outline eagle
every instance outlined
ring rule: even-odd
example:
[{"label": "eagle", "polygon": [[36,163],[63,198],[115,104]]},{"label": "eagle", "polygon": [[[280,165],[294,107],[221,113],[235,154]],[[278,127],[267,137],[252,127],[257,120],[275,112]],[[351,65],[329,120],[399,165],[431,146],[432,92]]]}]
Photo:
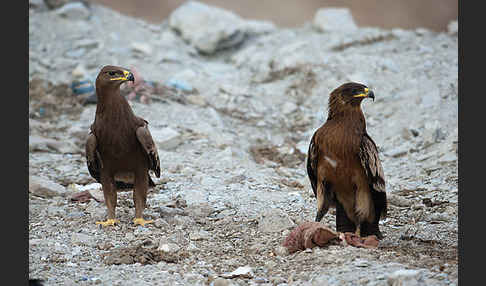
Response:
[{"label": "eagle", "polygon": [[97,104],[94,122],[91,126],[85,148],[88,171],[95,180],[101,183],[107,209],[107,220],[95,222],[104,226],[112,226],[119,222],[115,216],[115,210],[117,203],[117,190],[133,188],[133,198],[135,206],[135,217],[132,223],[143,226],[154,221],[143,219],[143,210],[145,210],[148,187],[156,186],[149,175],[149,170],[153,171],[158,179],[160,175],[160,162],[158,152],[148,127],[148,122],[144,119],[135,115],[126,99],[120,95],[120,85],[125,82],[135,80],[133,74],[124,68],[108,65],[101,69],[96,79],[96,85]]},{"label": "eagle", "polygon": [[386,217],[387,207],[385,179],[376,144],[366,131],[366,122],[361,107],[361,102],[365,98],[375,99],[374,93],[365,85],[353,82],[343,84],[335,89],[330,94],[328,104],[328,116],[326,122],[316,130],[312,137],[309,145],[307,161],[307,172],[314,194],[317,199],[317,213],[314,221],[320,222],[331,206],[336,209],[336,231],[341,232],[351,232],[363,236],[375,235],[380,239],[384,238],[378,226],[380,218]]}]

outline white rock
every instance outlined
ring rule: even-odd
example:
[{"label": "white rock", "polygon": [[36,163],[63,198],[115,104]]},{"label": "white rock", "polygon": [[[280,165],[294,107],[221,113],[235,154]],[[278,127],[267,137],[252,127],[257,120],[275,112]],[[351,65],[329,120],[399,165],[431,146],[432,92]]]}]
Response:
[{"label": "white rock", "polygon": [[313,26],[319,30],[323,32],[349,31],[356,30],[357,28],[352,16],[351,12],[346,8],[320,8],[316,13],[313,20]]},{"label": "white rock", "polygon": [[94,197],[96,201],[100,202],[104,202],[104,194],[102,190],[101,185],[99,188],[95,189],[90,189],[89,191],[90,195]]},{"label": "white rock", "polygon": [[160,245],[159,244],[158,250],[167,253],[173,253],[177,252],[180,248],[177,244],[173,243],[165,243]]},{"label": "white rock", "polygon": [[199,248],[195,245],[193,243],[189,243],[189,244],[186,249],[189,252],[198,252],[199,250]]},{"label": "white rock", "polygon": [[292,227],[296,225],[289,217],[285,212],[279,209],[273,208],[274,209],[265,210],[261,217],[259,221],[259,225],[258,227],[260,231],[265,232],[279,232]]},{"label": "white rock", "polygon": [[233,272],[225,273],[221,275],[220,276],[224,278],[233,278],[237,277],[246,278],[252,278],[253,276],[253,272],[251,267],[249,266],[245,266],[243,267],[239,267],[235,270]]},{"label": "white rock", "polygon": [[191,232],[189,235],[190,240],[195,241],[203,240],[208,239],[211,237],[210,233],[204,230],[201,230],[197,232]]},{"label": "white rock", "polygon": [[442,213],[430,213],[432,214],[428,214],[424,219],[425,221],[432,222],[442,221],[445,222],[449,221],[452,219],[448,214]]},{"label": "white rock", "polygon": [[448,24],[447,29],[448,29],[448,33],[452,35],[457,35],[458,33],[458,22],[459,21],[455,20],[453,21],[452,21]]},{"label": "white rock", "polygon": [[135,42],[133,43],[132,44],[132,50],[136,52],[141,53],[145,55],[151,55],[152,53],[152,49],[150,45],[146,43]]},{"label": "white rock", "polygon": [[36,176],[29,176],[29,192],[37,196],[45,198],[50,198],[58,196],[66,196],[66,188],[61,185],[46,179]]},{"label": "white rock", "polygon": [[241,43],[245,37],[245,33],[243,29],[243,20],[235,14],[229,11],[220,8],[214,7],[195,1],[189,1],[177,8],[169,17],[169,26],[173,29],[180,32],[182,37],[196,48],[200,52],[209,54],[213,53],[219,49],[230,47]]},{"label": "white rock", "polygon": [[86,234],[80,233],[73,233],[71,237],[71,242],[75,245],[95,246],[96,246],[96,242],[94,238],[91,236]]},{"label": "white rock", "polygon": [[406,286],[425,285],[424,283],[420,283],[419,280],[420,271],[418,270],[414,270],[402,269],[394,272],[389,275],[387,281],[388,285],[393,286]]},{"label": "white rock", "polygon": [[268,21],[248,20],[242,24],[247,32],[247,33],[255,35],[266,34],[277,30],[277,28],[274,23]]},{"label": "white rock", "polygon": [[181,134],[175,130],[169,127],[165,127],[167,128],[159,129],[152,129],[151,132],[152,136],[154,140],[157,144],[159,148],[166,150],[170,150],[173,149],[178,146],[181,142],[182,138],[181,139]]},{"label": "white rock", "polygon": [[370,262],[366,260],[362,259],[356,259],[353,263],[354,266],[361,267],[368,267],[370,264]]},{"label": "white rock", "polygon": [[188,95],[186,98],[186,99],[188,103],[203,107],[205,107],[207,104],[206,100],[200,95]]},{"label": "white rock", "polygon": [[71,2],[73,3],[68,3],[63,6],[55,11],[56,15],[67,18],[75,20],[84,20],[88,18],[89,18],[90,14],[91,14],[89,10],[83,3],[79,2]]},{"label": "white rock", "polygon": [[410,200],[401,196],[393,194],[388,194],[387,196],[387,200],[390,204],[401,207],[409,207],[411,206],[413,202]]}]

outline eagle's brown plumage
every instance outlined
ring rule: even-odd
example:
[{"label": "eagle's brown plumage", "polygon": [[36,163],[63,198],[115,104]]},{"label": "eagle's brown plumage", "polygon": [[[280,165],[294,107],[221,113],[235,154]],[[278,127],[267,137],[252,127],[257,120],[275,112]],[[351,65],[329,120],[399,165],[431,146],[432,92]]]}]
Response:
[{"label": "eagle's brown plumage", "polygon": [[336,228],[338,232],[355,232],[358,226],[361,236],[375,235],[380,238],[383,238],[379,228],[379,218],[386,216],[387,206],[384,175],[376,145],[366,131],[366,125],[364,116],[360,106],[362,100],[367,97],[374,98],[374,94],[364,85],[357,83],[345,83],[331,92],[328,105],[328,117],[326,122],[314,133],[309,146],[307,164],[307,171],[313,191],[317,199],[317,214],[315,220],[320,221],[330,207],[336,207]]},{"label": "eagle's brown plumage", "polygon": [[135,216],[134,223],[143,225],[150,222],[143,219],[143,211],[146,205],[147,187],[155,185],[149,176],[149,170],[153,170],[156,176],[160,178],[160,164],[157,149],[148,128],[148,122],[134,114],[126,99],[120,95],[120,85],[127,81],[134,81],[133,74],[122,68],[114,66],[104,66],[96,78],[97,109],[94,122],[91,126],[91,131],[86,143],[86,156],[88,169],[92,177],[101,183],[108,211],[108,221],[96,223],[104,225],[112,225],[118,221],[114,218],[117,199],[117,189],[124,188],[134,188],[133,198],[135,205]]}]

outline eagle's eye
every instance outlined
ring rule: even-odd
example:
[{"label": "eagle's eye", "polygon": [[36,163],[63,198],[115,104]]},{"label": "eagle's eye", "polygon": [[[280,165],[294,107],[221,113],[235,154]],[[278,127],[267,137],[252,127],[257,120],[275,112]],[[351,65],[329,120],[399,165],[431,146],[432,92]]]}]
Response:
[{"label": "eagle's eye", "polygon": [[110,71],[108,73],[110,76],[114,76],[116,73],[114,71]]}]

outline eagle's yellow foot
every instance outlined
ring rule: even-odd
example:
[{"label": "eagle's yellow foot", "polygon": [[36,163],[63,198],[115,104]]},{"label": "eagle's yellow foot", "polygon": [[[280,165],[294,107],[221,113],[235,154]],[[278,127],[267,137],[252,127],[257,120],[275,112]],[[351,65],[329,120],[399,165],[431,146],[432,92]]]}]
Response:
[{"label": "eagle's yellow foot", "polygon": [[133,222],[136,226],[138,224],[144,226],[146,225],[144,224],[152,223],[155,221],[151,220],[145,220],[142,218],[135,218],[133,221]]},{"label": "eagle's yellow foot", "polygon": [[119,220],[115,219],[109,219],[104,222],[100,221],[98,221],[95,223],[106,227],[107,226],[112,226],[116,224],[117,223],[119,223]]}]

